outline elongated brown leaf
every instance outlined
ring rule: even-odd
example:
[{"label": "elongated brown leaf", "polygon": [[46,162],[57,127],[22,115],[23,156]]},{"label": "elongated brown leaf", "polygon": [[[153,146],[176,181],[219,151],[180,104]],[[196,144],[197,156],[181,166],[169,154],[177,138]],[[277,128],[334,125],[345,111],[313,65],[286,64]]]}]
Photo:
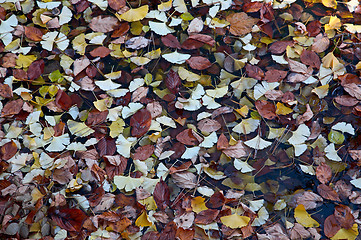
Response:
[{"label": "elongated brown leaf", "polygon": [[18,114],[21,110],[23,105],[23,101],[22,99],[19,99],[8,102],[5,106],[4,106],[1,112],[1,117],[13,115]]},{"label": "elongated brown leaf", "polygon": [[97,151],[98,149],[99,156],[110,155],[110,156],[114,154],[116,151],[116,147],[115,140],[112,138],[108,137],[106,138],[102,138],[96,145]]},{"label": "elongated brown leaf", "polygon": [[130,126],[132,127],[131,132],[132,136],[139,137],[143,136],[148,130],[150,128],[151,122],[151,114],[146,109],[142,109],[138,111],[131,117],[130,122]]},{"label": "elongated brown leaf", "polygon": [[207,58],[199,56],[195,57],[192,57],[186,61],[189,65],[192,68],[198,70],[204,70],[210,67],[212,64]]},{"label": "elongated brown leaf", "polygon": [[156,185],[154,191],[153,196],[158,208],[161,210],[165,210],[170,204],[170,191],[168,185],[161,179]]},{"label": "elongated brown leaf", "polygon": [[181,84],[181,79],[178,74],[178,73],[172,70],[170,70],[166,76],[164,80],[167,87],[173,94],[176,94],[178,91],[178,89]]}]

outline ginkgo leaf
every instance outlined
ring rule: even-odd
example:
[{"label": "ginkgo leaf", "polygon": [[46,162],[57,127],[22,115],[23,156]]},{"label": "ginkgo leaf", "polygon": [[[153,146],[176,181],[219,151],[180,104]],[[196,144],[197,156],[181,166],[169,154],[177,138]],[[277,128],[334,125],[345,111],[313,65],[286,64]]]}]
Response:
[{"label": "ginkgo leaf", "polygon": [[185,54],[179,53],[176,51],[171,53],[165,54],[164,54],[161,56],[169,62],[176,64],[181,64],[183,63],[191,57],[191,55],[189,54]]},{"label": "ginkgo leaf", "polygon": [[338,155],[336,150],[335,147],[334,143],[332,143],[328,145],[324,150],[326,153],[326,157],[331,160],[341,162],[342,160]]},{"label": "ginkgo leaf", "polygon": [[131,116],[137,112],[139,110],[143,108],[143,105],[139,103],[129,103],[128,106],[124,106],[122,110],[122,115],[123,119],[125,119]]},{"label": "ginkgo leaf", "polygon": [[337,4],[336,0],[322,0],[322,4],[327,7],[336,9],[337,8]]},{"label": "ginkgo leaf", "polygon": [[30,161],[33,157],[31,154],[26,153],[23,153],[16,155],[11,158],[12,159],[7,160],[10,164],[11,162],[11,173],[13,173],[17,171],[26,166],[26,162]]},{"label": "ginkgo leaf", "polygon": [[253,167],[246,162],[240,160],[236,158],[234,161],[234,166],[238,171],[239,169],[242,173],[246,173],[251,172],[256,169],[253,168]]},{"label": "ginkgo leaf", "polygon": [[59,16],[59,25],[62,25],[67,23],[72,19],[73,15],[70,9],[66,6],[65,5],[62,9],[62,11],[60,15]]},{"label": "ginkgo leaf", "polygon": [[304,206],[305,205],[300,204],[294,209],[294,216],[297,222],[301,224],[302,226],[307,227],[319,227],[319,223],[311,217],[309,213],[308,214]]},{"label": "ginkgo leaf", "polygon": [[303,172],[311,175],[315,175],[316,174],[314,169],[313,166],[309,165],[307,165],[299,164],[300,167]]},{"label": "ginkgo leaf", "polygon": [[141,186],[144,181],[144,178],[142,177],[138,178],[134,178],[127,176],[114,176],[114,183],[117,187],[117,188],[121,190],[123,189],[127,192],[131,191]]},{"label": "ginkgo leaf", "polygon": [[272,90],[279,86],[279,83],[277,82],[267,83],[269,82],[263,81],[261,82],[263,83],[255,85],[254,90],[254,96],[255,100],[257,100],[264,95],[267,91]]},{"label": "ginkgo leaf", "polygon": [[162,3],[157,6],[158,10],[164,12],[170,10],[172,6],[173,0],[170,0],[166,2],[160,2]]},{"label": "ginkgo leaf", "polygon": [[1,20],[0,27],[0,34],[7,33],[13,31],[16,26],[18,25],[18,21],[16,15],[12,15],[6,20]]},{"label": "ginkgo leaf", "polygon": [[278,102],[276,105],[276,112],[274,112],[278,115],[286,115],[293,112],[293,110],[291,108],[287,107],[282,103]]},{"label": "ginkgo leaf", "polygon": [[200,147],[209,148],[213,147],[216,142],[217,144],[218,138],[216,132],[212,132],[209,136],[205,137],[204,138],[204,139],[200,145],[199,145]]},{"label": "ginkgo leaf", "polygon": [[267,141],[263,139],[258,135],[257,136],[250,140],[244,142],[244,144],[251,148],[258,150],[260,150],[264,149],[268,147],[273,143],[268,141]]},{"label": "ginkgo leaf", "polygon": [[53,137],[51,141],[49,146],[46,149],[47,151],[52,152],[58,152],[63,150],[67,147],[66,146],[70,144],[70,138],[68,134],[63,134],[63,135],[55,137]]},{"label": "ginkgo leaf", "polygon": [[188,11],[185,3],[184,0],[173,0],[173,6],[177,12],[182,13],[184,13]]},{"label": "ginkgo leaf", "polygon": [[349,182],[357,188],[361,189],[361,178],[359,178],[357,179],[352,180]]},{"label": "ginkgo leaf", "polygon": [[135,65],[142,66],[148,64],[151,60],[149,58],[143,57],[131,57],[130,59],[132,63],[137,64]]},{"label": "ginkgo leaf", "polygon": [[301,124],[297,129],[297,130],[292,133],[292,137],[288,139],[288,142],[295,147],[295,156],[299,156],[307,149],[307,145],[305,143],[306,139],[307,140],[311,133],[309,129],[305,124]]},{"label": "ginkgo leaf", "polygon": [[96,81],[94,82],[95,84],[96,85],[101,89],[105,91],[112,90],[119,88],[121,85],[117,83],[115,83],[110,79],[108,79],[104,81]]},{"label": "ginkgo leaf", "polygon": [[359,235],[358,228],[358,224],[356,223],[354,223],[352,227],[348,229],[342,228],[332,237],[331,236],[331,240],[337,240],[342,239],[353,240],[357,239],[358,235]]},{"label": "ginkgo leaf", "polygon": [[248,134],[255,131],[258,127],[260,124],[260,120],[251,118],[247,119],[243,119],[241,123],[238,124],[231,130],[237,133],[246,134]]},{"label": "ginkgo leaf", "polygon": [[190,148],[186,147],[186,149],[182,156],[180,157],[183,159],[191,159],[195,157],[197,157],[198,153],[199,153],[200,147],[198,146],[194,147],[192,147]]},{"label": "ginkgo leaf", "polygon": [[313,89],[312,92],[314,93],[321,99],[327,96],[329,88],[329,86],[327,83],[326,85],[320,86]]},{"label": "ginkgo leaf", "polygon": [[269,217],[269,214],[265,207],[264,206],[258,211],[257,216],[258,217],[254,219],[251,225],[252,226],[263,226],[261,225],[265,224]]},{"label": "ginkgo leaf", "polygon": [[223,87],[212,89],[210,89],[206,90],[206,94],[211,97],[214,98],[220,98],[227,94],[228,90],[228,86],[223,86]]},{"label": "ginkgo leaf", "polygon": [[130,156],[130,150],[133,144],[136,142],[137,138],[135,137],[128,137],[127,139],[121,134],[120,134],[117,139],[116,144],[117,152],[121,155],[127,158],[131,157]]},{"label": "ginkgo leaf", "polygon": [[166,116],[162,116],[157,118],[156,117],[156,121],[164,125],[174,128],[176,128],[176,125],[174,121],[172,121],[174,120]]},{"label": "ginkgo leaf", "polygon": [[45,2],[37,1],[37,4],[39,8],[41,8],[51,10],[57,7],[61,4],[61,2],[49,1]]},{"label": "ginkgo leaf", "polygon": [[250,218],[246,216],[241,216],[235,213],[235,214],[230,215],[221,217],[220,219],[223,224],[230,228],[234,229],[239,228],[243,228],[241,227],[247,226],[250,220]]},{"label": "ginkgo leaf", "polygon": [[72,120],[68,120],[67,124],[70,132],[75,135],[81,137],[85,137],[95,132],[94,131],[94,130],[90,128],[83,122],[77,122]]},{"label": "ginkgo leaf", "polygon": [[149,6],[148,5],[144,5],[138,8],[133,8],[124,13],[119,16],[120,18],[128,22],[133,22],[138,21],[144,19],[147,14],[149,10]]},{"label": "ginkgo leaf", "polygon": [[149,26],[151,30],[155,32],[155,33],[159,35],[164,36],[171,33],[176,32],[173,29],[168,27],[165,22],[157,22],[149,21]]},{"label": "ginkgo leaf", "polygon": [[101,10],[105,11],[108,6],[108,1],[106,0],[90,0],[88,1],[98,6]]},{"label": "ginkgo leaf", "polygon": [[88,45],[85,40],[85,34],[83,33],[81,33],[73,39],[72,43],[73,45],[73,49],[79,53],[80,55],[84,55],[85,54],[85,50]]},{"label": "ginkgo leaf", "polygon": [[[178,74],[181,79],[184,80],[191,82],[193,82],[198,81],[201,77],[201,76],[185,69],[186,68],[180,67],[178,69]],[[198,98],[193,98],[196,99],[200,99]],[[197,86],[199,86],[198,84]]]},{"label": "ginkgo leaf", "polygon": [[341,131],[343,133],[348,133],[352,135],[356,134],[355,133],[355,131],[351,123],[341,122],[340,122],[336,124],[330,129]]},{"label": "ginkgo leaf", "polygon": [[46,34],[42,36],[43,41],[41,41],[41,44],[43,48],[49,51],[52,51],[53,49],[54,43],[60,50],[64,51],[67,48],[69,44],[69,40],[67,38],[63,33],[54,31],[55,32],[49,32]]}]

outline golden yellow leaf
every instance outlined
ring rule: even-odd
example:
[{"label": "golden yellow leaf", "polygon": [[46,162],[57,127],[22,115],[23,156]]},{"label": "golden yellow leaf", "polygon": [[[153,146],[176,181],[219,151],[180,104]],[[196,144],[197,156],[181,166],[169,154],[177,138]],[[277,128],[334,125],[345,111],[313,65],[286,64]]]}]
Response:
[{"label": "golden yellow leaf", "polygon": [[310,214],[308,214],[304,206],[305,205],[300,204],[295,208],[294,212],[294,216],[297,222],[301,224],[302,226],[307,227],[319,227],[319,223],[310,216]]},{"label": "golden yellow leaf", "polygon": [[233,215],[225,216],[220,218],[221,222],[228,227],[234,229],[239,228],[243,228],[241,227],[247,226],[250,220],[250,218],[246,216],[241,216],[237,214],[231,214]]},{"label": "golden yellow leaf", "polygon": [[205,198],[198,196],[194,198],[191,201],[192,210],[196,213],[198,213],[204,210],[205,210],[209,209],[205,206]]},{"label": "golden yellow leaf", "polygon": [[26,56],[21,54],[18,57],[17,61],[16,59],[16,68],[25,68],[29,67],[32,62],[36,60],[36,56],[34,55],[26,55]]},{"label": "golden yellow leaf", "polygon": [[335,16],[331,16],[328,24],[325,24],[325,31],[336,29],[337,31],[342,25],[340,19]]},{"label": "golden yellow leaf", "polygon": [[128,11],[120,15],[120,17],[121,19],[129,22],[133,22],[141,20],[147,15],[149,9],[148,5],[144,5],[138,8],[135,8],[131,9]]},{"label": "golden yellow leaf", "polygon": [[311,91],[316,94],[321,99],[323,98],[328,94],[329,86],[328,84],[318,87],[316,87],[316,88]]},{"label": "golden yellow leaf", "polygon": [[145,227],[152,226],[152,223],[148,220],[147,215],[145,211],[143,211],[143,213],[139,216],[135,222],[136,225],[138,226]]},{"label": "golden yellow leaf", "polygon": [[337,4],[336,0],[322,0],[322,4],[327,7],[336,9],[337,8]]},{"label": "golden yellow leaf", "polygon": [[157,6],[159,11],[166,11],[170,10],[172,6],[172,2],[174,1],[170,0],[166,2],[163,2]]},{"label": "golden yellow leaf", "polygon": [[344,239],[351,240],[355,240],[358,235],[358,225],[356,223],[349,229],[342,228],[330,239],[333,240]]},{"label": "golden yellow leaf", "polygon": [[276,114],[279,115],[286,115],[293,112],[293,110],[291,108],[287,107],[282,103],[278,102],[276,106]]}]

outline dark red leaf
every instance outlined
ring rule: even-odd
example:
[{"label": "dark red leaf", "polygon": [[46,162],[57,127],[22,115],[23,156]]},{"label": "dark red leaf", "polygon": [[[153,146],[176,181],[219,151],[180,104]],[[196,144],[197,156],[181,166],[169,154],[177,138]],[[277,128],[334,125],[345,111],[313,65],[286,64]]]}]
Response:
[{"label": "dark red leaf", "polygon": [[192,50],[201,48],[204,44],[204,43],[197,40],[188,38],[189,39],[187,39],[183,42],[181,46],[183,49]]},{"label": "dark red leaf", "polygon": [[126,1],[124,0],[108,0],[109,7],[115,10],[116,11],[120,10],[122,8],[126,5]]},{"label": "dark red leaf", "polygon": [[87,217],[87,216],[82,210],[78,209],[59,209],[61,210],[56,209],[52,215],[51,213],[51,216],[52,220],[56,222],[59,226],[60,227],[68,231],[73,232],[79,232],[81,229],[84,221]]},{"label": "dark red leaf", "polygon": [[283,71],[275,69],[270,69],[272,70],[268,70],[265,74],[265,79],[268,82],[279,82],[283,80],[287,75],[287,71]]},{"label": "dark red leaf", "polygon": [[153,153],[155,149],[156,148],[152,145],[147,145],[139,147],[135,150],[135,152],[132,158],[135,160],[139,160],[143,161],[149,158]]},{"label": "dark red leaf", "polygon": [[22,99],[19,99],[11,101],[7,103],[6,103],[1,112],[1,117],[13,115],[18,114],[21,110],[23,105],[23,101]]},{"label": "dark red leaf", "polygon": [[317,190],[320,195],[325,199],[327,199],[333,201],[341,201],[339,197],[337,192],[331,187],[324,184],[321,184],[317,186]]},{"label": "dark red leaf", "polygon": [[98,186],[100,187],[96,187],[95,189],[88,198],[89,204],[92,207],[94,207],[98,205],[102,199],[105,193],[105,191],[102,186]]},{"label": "dark red leaf", "polygon": [[273,103],[269,102],[265,100],[257,100],[255,103],[256,108],[259,114],[263,117],[267,119],[271,120],[277,117],[276,112],[275,114],[276,109]]},{"label": "dark red leaf", "polygon": [[333,214],[329,216],[325,219],[324,226],[324,231],[325,235],[329,238],[333,237],[341,228],[341,227]]},{"label": "dark red leaf", "polygon": [[181,84],[181,79],[178,74],[178,73],[174,71],[171,69],[166,76],[164,80],[167,87],[173,94],[176,94],[178,91]]},{"label": "dark red leaf", "polygon": [[155,201],[157,205],[160,210],[165,210],[170,203],[170,191],[168,185],[162,179],[156,184],[153,195]]},{"label": "dark red leaf", "polygon": [[186,145],[191,145],[193,146],[199,144],[199,143],[197,139],[193,134],[193,130],[191,129],[188,129],[184,130],[177,135],[176,138],[178,141]]},{"label": "dark red leaf", "polygon": [[148,130],[150,128],[151,122],[151,115],[148,110],[144,109],[142,109],[138,111],[131,117],[130,122],[130,126],[132,127],[131,132],[132,136],[139,137],[143,136]]},{"label": "dark red leaf", "polygon": [[161,37],[161,40],[165,46],[172,48],[182,49],[181,48],[181,46],[178,40],[175,36],[171,34],[167,34],[167,35]]},{"label": "dark red leaf", "polygon": [[196,34],[189,36],[188,40],[189,39],[193,39],[208,45],[210,46],[214,46],[215,45],[215,41],[213,37],[208,35],[202,34]]},{"label": "dark red leaf", "polygon": [[111,50],[106,47],[102,46],[98,47],[91,51],[90,54],[93,57],[99,57],[103,58],[107,56],[111,53]]},{"label": "dark red leaf", "polygon": [[322,24],[318,20],[314,20],[314,21],[309,22],[306,27],[307,31],[308,31],[308,35],[311,37],[315,37],[321,32],[321,28]]},{"label": "dark red leaf", "polygon": [[254,78],[258,80],[262,80],[264,77],[265,76],[263,71],[260,67],[249,64],[246,64],[246,73],[249,77]]},{"label": "dark red leaf", "polygon": [[205,203],[206,207],[213,209],[217,209],[222,207],[223,206],[225,202],[225,198],[222,192],[218,191],[219,192],[215,192],[210,198],[208,202]]},{"label": "dark red leaf", "polygon": [[43,75],[45,64],[43,59],[41,59],[36,61],[35,61],[31,63],[28,69],[27,74],[29,80],[34,80],[41,76],[42,73]]},{"label": "dark red leaf", "polygon": [[111,156],[112,155],[116,152],[116,148],[115,139],[108,137],[106,138],[102,138],[96,145],[96,147],[98,151],[100,157],[107,155]]},{"label": "dark red leaf", "polygon": [[249,3],[245,3],[242,7],[242,10],[247,13],[252,12],[258,12],[261,8],[263,6],[263,2],[247,2]]},{"label": "dark red leaf", "polygon": [[4,97],[5,98],[9,98],[13,97],[13,93],[12,90],[8,84],[4,84],[0,83],[0,96]]},{"label": "dark red leaf", "polygon": [[72,105],[72,100],[69,95],[64,92],[63,90],[59,89],[56,96],[55,103],[57,106],[64,110],[68,110]]},{"label": "dark red leaf", "polygon": [[192,68],[198,70],[204,70],[210,67],[212,64],[207,58],[199,56],[195,57],[192,57],[186,61],[189,65]]},{"label": "dark red leaf", "polygon": [[210,223],[214,222],[220,211],[215,209],[208,209],[203,211],[202,211],[198,213],[195,219],[195,223],[198,224],[212,224]]},{"label": "dark red leaf", "polygon": [[10,141],[2,146],[0,150],[1,151],[1,155],[3,160],[8,160],[14,156],[18,150],[18,148],[15,142],[14,141]]},{"label": "dark red leaf", "polygon": [[320,58],[319,57],[315,52],[308,50],[303,50],[302,54],[300,55],[300,59],[303,64],[308,65],[314,68],[319,69],[321,64]]},{"label": "dark red leaf", "polygon": [[286,51],[287,46],[293,46],[293,41],[277,41],[273,43],[272,43],[268,50],[273,54],[281,54]]},{"label": "dark red leaf", "polygon": [[342,228],[348,229],[352,227],[354,223],[355,220],[353,214],[352,216],[351,209],[347,206],[343,205],[339,205],[335,207],[335,209],[334,214],[336,219],[339,223]]},{"label": "dark red leaf", "polygon": [[89,112],[88,117],[86,122],[88,126],[89,125],[94,126],[104,122],[106,119],[108,115],[109,110],[103,111],[98,111],[97,109],[93,109],[93,110]]},{"label": "dark red leaf", "polygon": [[121,175],[123,174],[127,166],[128,159],[122,156],[118,155],[114,156],[103,156],[103,157],[105,160],[106,165],[105,170],[107,174],[110,179],[113,179],[114,176]]}]

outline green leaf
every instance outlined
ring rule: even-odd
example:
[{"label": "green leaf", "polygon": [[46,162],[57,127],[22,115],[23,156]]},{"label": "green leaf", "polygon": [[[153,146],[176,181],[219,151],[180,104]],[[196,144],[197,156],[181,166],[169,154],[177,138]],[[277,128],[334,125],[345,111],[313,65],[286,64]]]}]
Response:
[{"label": "green leaf", "polygon": [[63,78],[63,77],[59,70],[57,70],[55,71],[51,73],[50,72],[49,79],[53,82],[59,82],[64,79]]},{"label": "green leaf", "polygon": [[345,139],[343,134],[341,132],[333,130],[331,130],[328,136],[328,140],[333,143],[336,144],[341,144],[343,143]]}]

